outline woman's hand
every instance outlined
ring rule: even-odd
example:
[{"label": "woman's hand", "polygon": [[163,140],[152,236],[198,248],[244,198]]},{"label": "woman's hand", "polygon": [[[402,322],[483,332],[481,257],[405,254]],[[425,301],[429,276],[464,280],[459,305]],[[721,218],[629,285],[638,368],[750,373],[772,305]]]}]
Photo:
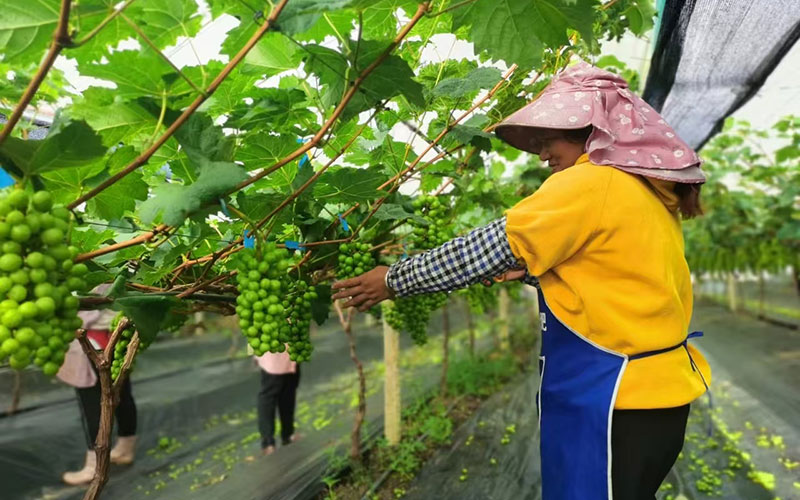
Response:
[{"label": "woman's hand", "polygon": [[493,278],[493,280],[484,279],[482,282],[485,286],[489,287],[492,286],[493,282],[501,282],[519,280],[525,277],[526,273],[526,269],[522,268],[523,269],[514,269]]},{"label": "woman's hand", "polygon": [[385,278],[389,268],[386,266],[377,266],[371,270],[354,278],[337,282],[332,285],[332,290],[338,290],[332,297],[333,300],[350,298],[347,302],[343,304],[343,308],[353,307],[357,307],[359,311],[363,312],[369,309],[373,306],[385,300],[393,298],[394,294],[386,285]]}]

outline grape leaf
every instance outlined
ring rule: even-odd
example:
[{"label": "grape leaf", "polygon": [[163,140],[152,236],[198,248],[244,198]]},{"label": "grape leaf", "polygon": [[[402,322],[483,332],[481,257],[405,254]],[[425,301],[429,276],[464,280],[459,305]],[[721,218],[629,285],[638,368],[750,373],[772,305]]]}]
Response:
[{"label": "grape leaf", "polygon": [[293,35],[300,34],[310,29],[322,17],[322,13],[333,11],[337,11],[348,7],[354,3],[354,0],[291,0],[284,8],[279,18],[279,23],[281,31]]},{"label": "grape leaf", "polygon": [[195,113],[175,132],[175,137],[191,163],[197,168],[209,161],[232,161],[235,143],[233,137],[224,135],[221,127],[214,125],[213,120],[207,115],[200,113]]},{"label": "grape leaf", "polygon": [[[111,220],[120,218],[128,211],[134,211],[136,204],[136,200],[146,200],[148,193],[148,186],[144,181],[141,171],[134,171],[99,193],[87,203],[87,213],[105,220]],[[96,184],[117,173],[137,157],[136,149],[130,146],[126,146],[116,150],[109,159],[106,165],[106,170],[103,174],[92,179]]]},{"label": "grape leaf", "polygon": [[546,45],[553,48],[568,43],[567,28],[576,28],[587,41],[593,40],[592,25],[595,15],[596,0],[579,0],[569,3],[564,0],[478,0],[453,12],[455,28],[470,26],[470,39],[475,45],[477,51],[484,52],[496,60],[505,60],[508,64],[517,63],[524,69],[530,69],[541,62],[542,52]]},{"label": "grape leaf", "polygon": [[454,98],[460,98],[482,89],[487,89],[493,87],[501,78],[501,74],[498,69],[490,67],[481,67],[473,70],[462,78],[451,78],[443,80],[431,91],[433,95],[439,97],[444,96]]},{"label": "grape leaf", "polygon": [[296,69],[301,60],[301,54],[297,46],[282,34],[275,32],[267,32],[245,57],[241,71],[246,74],[256,74],[268,76],[273,76],[286,71]]},{"label": "grape leaf", "polygon": [[448,138],[452,137],[457,143],[464,144],[470,144],[483,151],[490,151],[492,148],[491,144],[492,134],[488,133],[477,127],[466,125],[455,125],[448,134]]},{"label": "grape leaf", "polygon": [[83,92],[83,98],[69,109],[72,117],[86,121],[103,139],[103,144],[110,147],[122,143],[133,146],[139,151],[142,147],[156,131],[157,118],[136,102],[124,102],[120,99],[115,99],[111,90],[91,87]]},{"label": "grape leaf", "polygon": [[247,178],[247,174],[243,168],[233,163],[206,161],[198,170],[199,174],[195,182],[187,186],[173,184],[156,187],[153,191],[153,196],[140,205],[140,219],[146,223],[151,223],[161,216],[162,222],[172,226],[181,224],[184,219],[207,203],[213,202]]},{"label": "grape leaf", "polygon": [[77,167],[85,167],[104,155],[106,149],[102,144],[101,138],[84,121],[70,121],[60,126],[51,128],[47,137],[40,141],[27,141],[14,137],[9,137],[0,147],[0,165],[16,174],[32,175],[64,168]]},{"label": "grape leaf", "polygon": [[177,298],[170,296],[128,292],[122,296],[116,298],[111,307],[114,311],[120,311],[134,323],[142,342],[151,342],[158,334],[169,315],[173,307],[177,306],[180,302]]},{"label": "grape leaf", "polygon": [[269,88],[270,89],[259,89],[258,93],[251,94],[254,102],[249,105],[243,103],[237,107],[225,125],[235,128],[254,130],[268,130],[281,132],[296,131],[296,126],[310,129],[316,124],[316,116],[309,108],[309,103],[304,92],[297,89],[291,89]]},{"label": "grape leaf", "polygon": [[46,172],[42,174],[45,185],[53,194],[54,198],[57,203],[69,203],[85,192],[90,183],[88,181],[96,176],[104,170],[104,164],[101,162],[97,162],[84,166],[80,166],[60,169],[50,172]]},{"label": "grape leaf", "polygon": [[344,92],[346,82],[344,77],[349,66],[347,59],[338,51],[314,44],[305,45],[305,49],[307,53],[304,59],[306,63],[306,67],[308,71],[318,76],[321,84],[325,87],[322,96],[324,106],[332,106],[339,102]]},{"label": "grape leaf", "polygon": [[175,43],[179,37],[193,37],[200,30],[201,17],[198,13],[198,3],[194,0],[139,0],[130,7],[130,16],[135,16],[136,22],[148,38],[161,50]]},{"label": "grape leaf", "polygon": [[654,25],[654,19],[656,12],[652,3],[648,0],[634,0],[631,4],[623,13],[627,19],[630,30],[637,36],[644,36]]},{"label": "grape leaf", "polygon": [[380,221],[393,221],[410,219],[421,225],[426,226],[430,223],[424,218],[418,215],[406,211],[401,204],[385,203],[384,202],[374,214],[373,218]]},{"label": "grape leaf", "polygon": [[352,32],[354,24],[356,21],[356,13],[350,9],[326,12],[324,17],[318,14],[311,14],[305,19],[308,28],[296,34],[295,39],[302,41],[309,41],[320,42],[324,41],[326,37],[331,36],[335,37],[338,33],[346,36]]},{"label": "grape leaf", "polygon": [[[396,55],[390,55],[368,75],[360,87],[360,91],[354,95],[342,115],[345,122],[362,111],[372,108],[382,100],[401,94],[412,104],[418,106],[424,106],[424,98],[421,85],[414,79],[414,73],[406,61]],[[348,73],[349,62],[345,56],[334,50],[313,44],[306,46],[307,51],[306,62],[308,69],[319,77],[321,82],[325,87],[323,94],[323,105],[330,106],[337,104],[343,96],[346,84],[345,77]],[[376,60],[386,49],[386,43],[370,40],[361,40],[358,62],[358,68],[351,68],[348,75],[353,78]]]},{"label": "grape leaf", "polygon": [[[248,136],[242,149],[237,152],[236,159],[242,162],[248,170],[270,167],[289,154],[296,150],[299,145],[294,138],[283,135],[279,136],[262,133]],[[288,164],[264,178],[266,184],[278,187],[290,186],[296,173],[296,165]]]},{"label": "grape leaf", "polygon": [[[74,228],[71,233],[70,243],[78,248],[81,253],[89,252],[98,248],[101,244],[113,239],[116,233],[111,229],[105,229],[101,231],[88,228]],[[87,224],[91,226],[93,224],[89,223]]]},{"label": "grape leaf", "polygon": [[[116,94],[119,98],[128,100],[143,96],[156,98],[160,101],[163,93],[168,91],[169,85],[164,77],[174,73],[173,69],[164,61],[149,51],[140,51],[126,50],[115,52],[106,56],[107,64],[93,63],[78,64],[81,75],[91,76],[112,82],[116,85]],[[124,71],[119,70],[124,67]]]},{"label": "grape leaf", "polygon": [[345,167],[334,170],[330,169],[321,175],[319,181],[314,188],[314,197],[327,203],[347,203],[364,202],[376,198],[379,194],[378,188],[385,179],[379,168],[372,168],[362,169]]},{"label": "grape leaf", "polygon": [[[2,15],[0,15],[0,54],[5,62],[13,61],[16,65],[31,62],[38,63],[48,48],[59,19],[59,2],[51,0],[3,0],[2,5]],[[75,15],[71,15],[71,21],[77,23],[87,19],[104,17],[106,7],[93,3],[82,5]]]}]

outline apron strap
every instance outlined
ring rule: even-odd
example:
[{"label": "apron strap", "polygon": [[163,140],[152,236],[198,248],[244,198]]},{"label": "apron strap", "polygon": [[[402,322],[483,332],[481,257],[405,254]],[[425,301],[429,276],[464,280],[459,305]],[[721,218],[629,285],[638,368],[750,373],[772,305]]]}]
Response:
[{"label": "apron strap", "polygon": [[703,331],[696,331],[688,334],[686,339],[680,343],[667,348],[649,351],[629,356],[631,361],[669,352],[682,347],[684,348],[689,359],[692,370],[698,373],[705,388],[709,403],[708,430],[708,435],[711,436],[713,432],[713,423],[711,417],[711,412],[714,408],[712,394],[709,386],[705,378],[692,357],[687,344],[688,340],[692,338],[698,338],[703,336]]}]

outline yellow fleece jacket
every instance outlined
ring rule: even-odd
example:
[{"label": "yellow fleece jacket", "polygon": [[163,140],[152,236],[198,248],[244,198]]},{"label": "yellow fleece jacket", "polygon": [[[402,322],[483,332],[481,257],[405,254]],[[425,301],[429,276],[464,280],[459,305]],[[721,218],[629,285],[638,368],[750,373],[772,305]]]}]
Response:
[{"label": "yellow fleece jacket", "polygon": [[[658,181],[626,173],[616,168],[592,164],[584,154],[574,166],[550,176],[535,193],[507,211],[507,234],[513,254],[526,263],[529,273],[539,277],[542,291],[553,313],[568,326],[601,346],[629,355],[675,346],[686,338],[692,313],[692,291],[673,183]],[[680,348],[666,353],[629,362],[620,385],[615,407],[619,409],[646,409],[675,407],[689,403],[705,392],[702,378],[692,368],[685,349]],[[691,355],[709,384],[710,369],[702,354],[690,346]]]}]

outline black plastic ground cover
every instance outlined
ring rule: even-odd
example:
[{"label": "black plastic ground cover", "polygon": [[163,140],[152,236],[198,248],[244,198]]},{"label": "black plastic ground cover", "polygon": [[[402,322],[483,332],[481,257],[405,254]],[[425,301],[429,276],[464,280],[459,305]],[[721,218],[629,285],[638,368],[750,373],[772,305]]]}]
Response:
[{"label": "black plastic ground cover", "polygon": [[[693,404],[684,451],[658,496],[658,500],[719,498],[723,500],[745,500],[800,499],[800,348],[800,334],[762,322],[747,316],[735,315],[716,305],[701,303],[696,306],[692,328],[705,331],[705,336],[694,343],[706,354],[714,373],[712,388],[715,404],[710,411],[705,396]],[[489,399],[454,435],[452,446],[438,453],[426,463],[404,498],[412,500],[443,499],[539,499],[538,429],[534,399],[538,378],[535,373]],[[514,424],[513,434],[507,431]],[[712,434],[708,435],[710,421]]]},{"label": "black plastic ground cover", "polygon": [[[710,408],[705,397],[693,404],[684,452],[676,467],[677,476],[671,483],[673,493],[681,492],[689,498],[721,498],[725,500],[746,500],[800,499],[800,363],[800,333],[768,324],[750,317],[732,314],[720,306],[701,304],[696,308],[694,326],[707,332],[697,343],[709,359],[713,372],[712,390],[714,405]],[[708,435],[709,420],[712,424],[712,435]]]},{"label": "black plastic ground cover", "polygon": [[452,445],[435,454],[427,463],[410,486],[404,499],[413,500],[447,499],[472,500],[540,500],[540,467],[538,445],[538,420],[534,401],[538,385],[538,375],[530,372],[507,386],[484,403],[453,435]]},{"label": "black plastic ground cover", "polygon": [[[164,460],[149,461],[145,451],[156,448],[160,437],[181,436],[182,442],[173,453],[176,458],[198,446],[222,442],[227,436],[221,429],[234,428],[246,419],[249,425],[242,425],[249,436],[256,432],[255,404],[259,383],[259,370],[250,357],[175,372],[134,384],[134,392],[139,410],[140,452],[137,463],[134,467],[115,469],[108,491],[119,485],[119,490],[107,498],[123,498],[119,494],[127,489],[124,485],[143,474],[154,472]],[[85,447],[76,400],[71,399],[0,420],[0,482],[3,500],[21,498],[38,498],[44,495],[53,498],[79,498],[79,490],[61,488],[60,473],[80,465]],[[298,396],[300,402],[319,384],[353,370],[347,351],[347,343],[344,334],[327,334],[317,342],[314,359],[306,365]],[[359,332],[359,353],[366,362],[382,357],[382,338],[379,328],[361,328]],[[258,443],[253,441],[251,451],[258,450]],[[195,437],[192,443],[186,435]],[[136,495],[126,498],[144,498]]]},{"label": "black plastic ground cover", "polygon": [[[259,381],[258,370],[251,358],[228,361],[177,372],[133,384],[140,418],[140,445],[136,464],[131,467],[114,468],[103,498],[128,499],[153,498],[282,498],[313,498],[322,488],[321,476],[335,456],[344,454],[346,446],[333,446],[346,441],[351,423],[356,381],[345,335],[331,322],[322,330],[332,330],[316,339],[314,359],[303,367],[299,392],[297,420],[301,431],[308,438],[283,449],[271,457],[261,458],[255,408]],[[63,487],[59,480],[61,472],[78,466],[83,457],[84,444],[75,400],[69,400],[0,420],[0,481],[3,499],[45,498],[49,500],[81,498],[82,489]],[[379,434],[382,415],[380,364],[383,352],[382,332],[378,326],[366,327],[359,318],[354,327],[358,341],[358,354],[371,373],[368,379],[368,419],[364,435],[369,439]],[[439,367],[435,361],[426,360],[427,368],[405,366],[404,399],[416,397],[437,384]],[[439,353],[439,340],[432,336],[428,352]],[[401,336],[401,347],[405,352],[411,347],[407,336]],[[463,327],[463,318],[453,317],[454,329]],[[161,437],[170,439],[166,448],[159,448],[158,443]],[[441,320],[434,317],[433,329]]]},{"label": "black plastic ground cover", "polygon": [[724,120],[754,96],[780,61],[800,36],[800,8],[795,0],[674,0],[666,2],[643,96],[667,121],[691,147],[698,149],[713,135],[721,130]]},{"label": "black plastic ground cover", "polygon": [[[136,368],[131,379],[136,383],[204,365],[227,361],[231,340],[221,335],[208,335],[203,336],[157,342],[136,360]],[[73,400],[74,390],[54,377],[46,377],[37,367],[21,371],[21,395],[18,411],[23,412],[49,405]],[[0,419],[6,416],[11,403],[14,380],[14,372],[8,367],[0,368]]]}]

